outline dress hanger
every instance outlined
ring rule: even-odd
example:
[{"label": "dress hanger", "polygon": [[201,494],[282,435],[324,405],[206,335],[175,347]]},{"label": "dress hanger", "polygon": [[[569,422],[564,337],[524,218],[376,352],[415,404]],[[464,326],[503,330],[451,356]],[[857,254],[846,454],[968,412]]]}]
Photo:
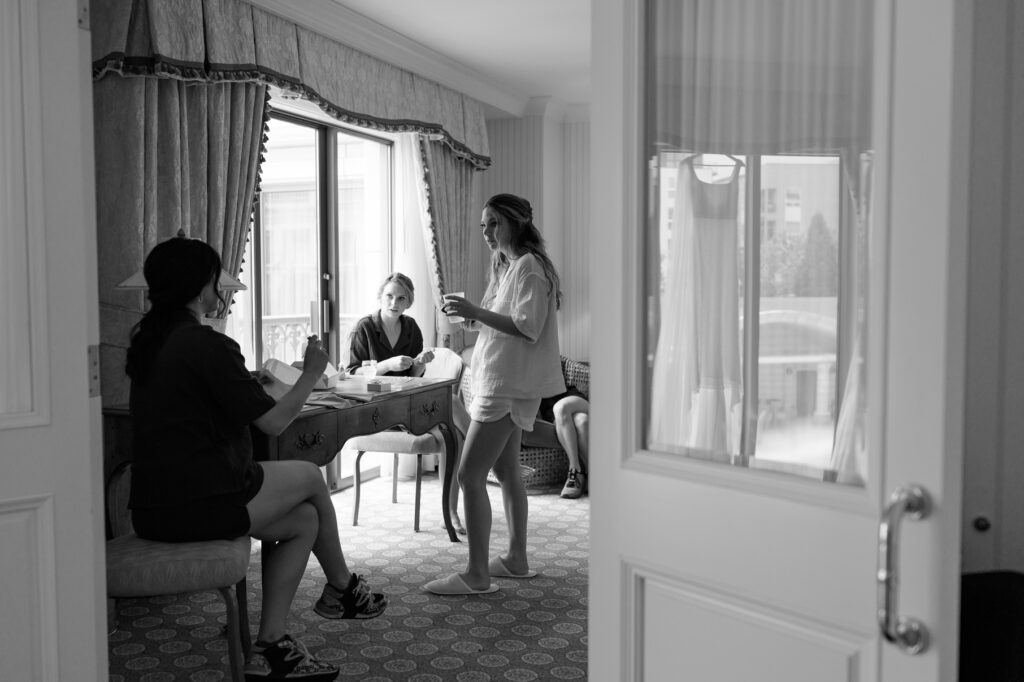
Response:
[{"label": "dress hanger", "polygon": [[[703,167],[742,167],[746,164],[737,157],[731,154],[726,153],[718,155],[725,156],[733,162],[731,163],[706,163],[702,161],[693,161],[694,165],[699,165]],[[688,157],[683,161],[689,161],[698,159],[706,153],[698,153]],[[712,152],[706,152],[710,154]]]}]

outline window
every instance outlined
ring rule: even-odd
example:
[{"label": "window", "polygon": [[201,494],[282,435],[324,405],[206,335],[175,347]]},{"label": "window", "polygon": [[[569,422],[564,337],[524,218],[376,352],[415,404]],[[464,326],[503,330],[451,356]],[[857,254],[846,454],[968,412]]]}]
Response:
[{"label": "window", "polygon": [[300,359],[307,335],[321,334],[334,361],[341,365],[347,363],[348,336],[354,323],[370,309],[379,283],[390,270],[393,223],[391,215],[393,177],[391,142],[341,127],[278,113],[271,118],[261,180],[261,193],[240,279],[250,288],[237,294],[228,321],[228,332],[240,345],[250,368],[260,367],[270,357],[289,363]]},{"label": "window", "polygon": [[[651,404],[671,408],[652,409],[647,439],[650,448],[672,452],[699,450],[824,469],[829,460],[838,411],[837,368],[840,350],[840,244],[843,186],[840,158],[835,155],[731,156],[660,151],[658,166],[658,237],[650,242],[652,257],[656,251],[660,279],[648,300],[660,301],[648,339],[648,382]],[[785,226],[779,230],[775,218],[775,187],[785,187]],[[692,379],[693,387],[681,390],[661,377],[676,377],[674,384]],[[671,199],[665,185],[679,188]],[[758,324],[746,329],[747,319],[756,319]]]}]

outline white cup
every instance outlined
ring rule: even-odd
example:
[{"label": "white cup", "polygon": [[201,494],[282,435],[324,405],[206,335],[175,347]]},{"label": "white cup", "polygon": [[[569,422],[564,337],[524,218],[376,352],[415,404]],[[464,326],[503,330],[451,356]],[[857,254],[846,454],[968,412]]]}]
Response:
[{"label": "white cup", "polygon": [[[452,324],[456,324],[464,322],[466,320],[463,317],[454,315],[447,315],[447,321]],[[452,292],[444,296],[447,301],[448,296],[452,296],[465,297],[465,292]]]}]

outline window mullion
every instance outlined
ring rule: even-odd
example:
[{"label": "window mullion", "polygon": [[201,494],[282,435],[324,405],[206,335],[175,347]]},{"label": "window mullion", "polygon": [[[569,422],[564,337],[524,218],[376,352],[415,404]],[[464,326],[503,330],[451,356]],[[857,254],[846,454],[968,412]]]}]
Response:
[{"label": "window mullion", "polygon": [[338,132],[332,128],[325,128],[324,133],[325,139],[323,159],[323,169],[324,199],[322,203],[324,219],[321,224],[321,261],[322,265],[321,286],[321,302],[327,304],[329,314],[323,316],[326,327],[324,332],[328,339],[328,349],[332,362],[339,365],[342,358],[341,339],[336,338],[339,325],[335,324],[340,308],[340,287],[339,239],[338,176]]},{"label": "window mullion", "polygon": [[754,456],[757,435],[758,405],[760,272],[761,155],[752,155],[747,157],[746,207],[744,219],[745,244],[744,273],[745,289],[744,298],[743,353],[743,407],[740,446],[740,455],[744,459]]},{"label": "window mullion", "polygon": [[265,270],[265,264],[263,260],[263,234],[262,207],[257,205],[254,215],[252,242],[252,249],[253,271],[251,277],[252,290],[251,294],[253,323],[253,352],[258,367],[262,367],[265,360],[263,356],[264,349],[263,338],[264,333],[263,316],[263,278]]}]

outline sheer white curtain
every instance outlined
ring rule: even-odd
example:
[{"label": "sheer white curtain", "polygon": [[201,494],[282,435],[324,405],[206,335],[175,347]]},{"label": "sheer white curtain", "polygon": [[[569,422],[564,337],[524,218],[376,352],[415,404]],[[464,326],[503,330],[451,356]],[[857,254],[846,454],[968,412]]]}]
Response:
[{"label": "sheer white curtain", "polygon": [[[861,163],[870,147],[872,3],[841,0],[683,0],[653,3],[646,28],[654,46],[651,55],[657,98],[652,104],[650,154],[658,158],[661,181],[672,178],[676,191],[660,193],[670,212],[662,210],[659,259],[661,271],[652,293],[656,300],[650,337],[658,339],[651,358],[649,447],[674,451],[680,448],[739,454],[741,427],[757,401],[743,400],[742,363],[758,361],[752,354],[744,355],[740,327],[744,295],[754,296],[756,281],[740,286],[745,247],[737,215],[744,211],[745,199],[708,208],[709,193],[737,184],[735,176],[728,176],[719,188],[701,181],[693,155],[841,154],[854,205],[865,211],[853,222],[858,234],[866,230],[866,183]],[[858,273],[848,274],[846,295],[850,297],[840,345],[845,355],[839,421],[844,424],[843,447],[850,451],[833,459],[855,469],[854,436],[861,418],[842,411],[859,402],[862,359],[855,341],[862,333],[863,286]],[[677,166],[665,160],[688,156],[692,159]],[[852,264],[859,259],[846,254]]]},{"label": "sheer white curtain", "polygon": [[423,334],[425,347],[432,347],[436,345],[434,296],[429,268],[429,258],[423,243],[423,234],[429,227],[430,220],[427,207],[427,196],[423,178],[423,166],[417,133],[406,133],[395,136],[394,155],[395,159],[396,229],[396,241],[394,269],[407,274],[412,280],[416,288],[415,302],[407,313],[416,320]]}]

